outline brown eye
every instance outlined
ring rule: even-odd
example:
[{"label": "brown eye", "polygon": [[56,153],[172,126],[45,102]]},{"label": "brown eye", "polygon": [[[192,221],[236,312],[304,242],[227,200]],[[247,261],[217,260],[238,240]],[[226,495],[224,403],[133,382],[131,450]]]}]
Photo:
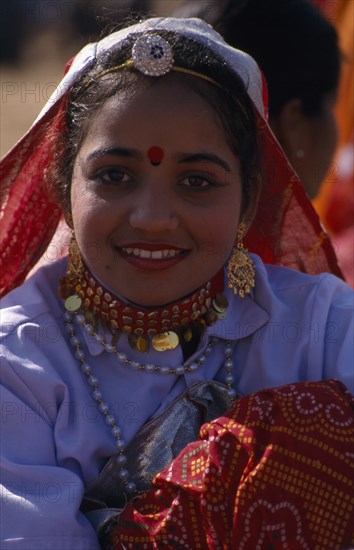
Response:
[{"label": "brown eye", "polygon": [[190,176],[186,177],[181,181],[181,185],[185,187],[189,187],[195,189],[205,189],[212,186],[212,183],[209,181],[203,176],[199,176],[195,175],[196,176]]},{"label": "brown eye", "polygon": [[196,176],[191,176],[193,177],[188,178],[189,184],[194,187],[203,187],[209,185],[209,181],[208,183],[204,178]]},{"label": "brown eye", "polygon": [[110,184],[112,185],[121,183],[125,183],[131,181],[131,179],[127,173],[123,170],[118,168],[110,168],[99,171],[95,179],[104,184]]}]

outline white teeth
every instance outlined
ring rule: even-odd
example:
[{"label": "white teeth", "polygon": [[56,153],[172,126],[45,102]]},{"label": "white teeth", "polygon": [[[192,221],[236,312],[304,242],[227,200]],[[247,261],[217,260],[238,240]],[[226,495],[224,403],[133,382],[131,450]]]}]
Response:
[{"label": "white teeth", "polygon": [[145,249],[131,248],[123,248],[124,252],[128,254],[145,259],[152,259],[173,258],[181,252],[179,250],[165,249],[161,250],[151,251]]},{"label": "white teeth", "polygon": [[163,255],[161,250],[157,251],[152,251],[151,254],[151,258],[154,259],[162,259]]}]

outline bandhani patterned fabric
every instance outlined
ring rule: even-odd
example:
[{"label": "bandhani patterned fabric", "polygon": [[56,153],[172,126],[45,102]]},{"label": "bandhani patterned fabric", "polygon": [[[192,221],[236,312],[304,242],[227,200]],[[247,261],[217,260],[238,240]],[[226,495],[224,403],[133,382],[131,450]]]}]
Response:
[{"label": "bandhani patterned fabric", "polygon": [[201,427],[200,440],[188,445],[171,464],[155,478],[153,490],[144,493],[128,505],[111,531],[109,544],[103,547],[116,550],[165,548],[219,550],[223,549],[254,550],[342,550],[354,547],[354,399],[342,383],[335,381],[299,383],[261,391],[238,400],[226,415]]},{"label": "bandhani patterned fabric", "polygon": [[255,109],[259,128],[259,139],[263,162],[264,183],[257,214],[245,240],[248,249],[259,254],[264,262],[287,266],[311,274],[329,272],[342,277],[330,239],[323,229],[298,177],[288,162],[267,121],[266,85],[254,60],[245,54],[228,46],[210,26],[198,19],[155,18],[114,33],[94,44],[89,44],[78,53],[64,77],[33,125],[25,135],[9,152],[0,163],[0,197],[1,201],[0,268],[1,274],[0,297],[23,282],[49,245],[53,250],[62,248],[63,236],[62,228],[57,229],[62,213],[50,190],[45,187],[43,175],[57,150],[57,139],[65,129],[65,106],[70,89],[83,74],[92,67],[98,58],[119,47],[130,34],[159,31],[167,31],[198,41],[203,48],[210,48],[243,79]]}]

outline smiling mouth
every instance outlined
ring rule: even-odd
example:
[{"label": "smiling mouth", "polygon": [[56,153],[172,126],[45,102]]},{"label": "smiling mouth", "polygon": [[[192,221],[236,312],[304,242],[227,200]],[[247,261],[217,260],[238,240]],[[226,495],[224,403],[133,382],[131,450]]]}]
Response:
[{"label": "smiling mouth", "polygon": [[154,260],[158,260],[174,258],[181,255],[186,253],[186,250],[176,249],[166,249],[166,248],[158,250],[149,250],[141,248],[122,247],[121,250],[126,254],[130,256],[142,259]]}]

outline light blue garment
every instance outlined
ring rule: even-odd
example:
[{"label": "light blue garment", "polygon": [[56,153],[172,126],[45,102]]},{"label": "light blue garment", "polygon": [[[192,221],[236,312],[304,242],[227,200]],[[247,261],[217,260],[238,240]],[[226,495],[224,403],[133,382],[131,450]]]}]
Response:
[{"label": "light blue garment", "polygon": [[[66,260],[62,260],[40,270],[22,286],[4,298],[1,311],[2,401],[2,464],[1,481],[5,487],[2,494],[1,549],[46,550],[95,550],[100,547],[93,529],[79,509],[85,486],[96,479],[107,460],[115,451],[114,441],[90,394],[91,390],[82,374],[65,329],[63,305],[57,294],[58,280],[66,271]],[[266,387],[273,387],[292,382],[333,378],[341,379],[353,393],[353,313],[354,293],[346,284],[331,275],[309,276],[288,269],[263,265],[259,258],[254,257],[256,265],[256,287],[252,296],[241,299],[226,291],[230,306],[226,318],[207,330],[196,353],[188,362],[195,360],[205,348],[211,335],[220,339],[198,371],[179,376],[137,371],[121,364],[115,355],[106,353],[96,341],[84,336],[87,345],[84,349],[87,361],[98,378],[103,396],[120,423],[125,441],[129,443],[139,428],[151,417],[158,414],[188,386],[198,381],[210,379],[224,381],[224,340],[233,340],[235,389],[245,395]],[[154,351],[144,354],[132,351],[124,338],[118,345],[131,358],[141,362],[174,366],[181,364],[182,354],[179,348],[163,353]]]}]

